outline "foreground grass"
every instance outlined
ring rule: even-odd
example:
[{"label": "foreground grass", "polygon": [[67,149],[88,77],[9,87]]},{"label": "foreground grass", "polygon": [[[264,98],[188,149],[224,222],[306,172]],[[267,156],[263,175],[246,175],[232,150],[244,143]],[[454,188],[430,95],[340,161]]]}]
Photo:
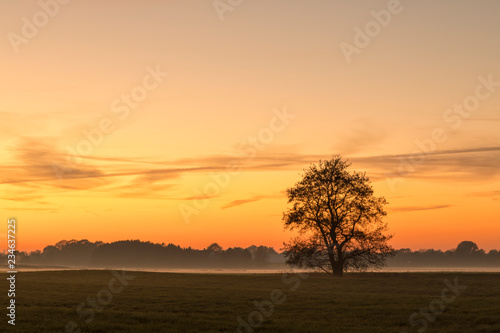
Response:
[{"label": "foreground grass", "polygon": [[[454,301],[447,303],[443,313],[427,321],[427,332],[500,332],[500,274],[492,273],[383,273],[351,274],[341,279],[319,274],[309,274],[305,280],[294,274],[252,274],[246,275],[184,274],[135,272],[126,273],[135,277],[123,290],[112,295],[112,300],[88,323],[84,323],[91,315],[87,312],[80,318],[76,308],[83,302],[83,311],[90,311],[90,307],[85,304],[88,297],[95,298],[100,290],[109,290],[109,281],[115,277],[110,271],[61,271],[57,272],[22,272],[17,274],[16,289],[16,327],[7,324],[7,291],[6,274],[0,274],[0,300],[3,311],[0,332],[64,332],[67,323],[73,320],[82,332],[235,332],[238,328],[238,316],[248,323],[249,317],[258,322],[260,316],[254,303],[279,299],[283,303],[274,305],[273,313],[269,315],[269,309],[264,307],[263,323],[252,330],[259,332],[414,332],[425,326],[423,317],[418,314],[416,325],[412,327],[409,322],[410,315],[422,308],[428,308],[433,299],[440,299],[445,279],[452,283],[457,276],[459,285],[468,286]],[[100,295],[105,300],[108,293],[104,291]],[[446,296],[450,300],[453,294],[447,292]],[[121,286],[117,282],[114,286],[115,290]],[[242,327],[241,332],[250,331]]]}]

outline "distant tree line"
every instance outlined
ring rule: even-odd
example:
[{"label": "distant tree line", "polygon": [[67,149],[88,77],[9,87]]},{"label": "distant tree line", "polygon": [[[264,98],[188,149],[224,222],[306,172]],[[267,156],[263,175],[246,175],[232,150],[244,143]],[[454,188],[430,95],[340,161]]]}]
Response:
[{"label": "distant tree line", "polygon": [[[253,245],[247,248],[236,247],[225,249],[215,243],[204,249],[183,248],[173,244],[160,244],[135,240],[118,241],[110,243],[96,242],[91,242],[87,240],[64,240],[46,247],[42,251],[38,250],[29,253],[25,252],[16,252],[16,264],[28,265],[106,268],[250,268],[282,268],[285,261],[284,253],[278,253],[271,247]],[[479,248],[477,244],[471,241],[463,241],[454,249],[445,251],[430,249],[414,251],[406,248],[397,250],[395,256],[387,260],[387,266],[392,267],[500,267],[500,251],[494,250],[487,252]],[[0,262],[7,263],[7,252],[0,253]]]},{"label": "distant tree line", "polygon": [[[42,251],[38,250],[29,253],[23,252],[17,252],[16,258],[17,264],[34,265],[55,265],[77,267],[88,267],[103,268],[107,267],[130,268],[268,268],[273,262],[282,261],[282,256],[276,252],[273,248],[264,246],[251,246],[247,248],[235,247],[224,250],[217,242],[202,250],[182,247],[172,244],[160,244],[135,240],[116,241],[111,243],[93,242],[86,240],[63,240],[53,245],[47,246]],[[7,261],[7,254],[4,253],[0,255],[2,261]]]},{"label": "distant tree line", "polygon": [[445,251],[430,249],[423,249],[416,251],[412,251],[408,248],[396,250],[396,256],[387,261],[387,265],[393,267],[500,267],[500,251],[496,250],[492,250],[487,253],[483,249],[479,249],[478,245],[471,241],[463,241],[454,249]]}]

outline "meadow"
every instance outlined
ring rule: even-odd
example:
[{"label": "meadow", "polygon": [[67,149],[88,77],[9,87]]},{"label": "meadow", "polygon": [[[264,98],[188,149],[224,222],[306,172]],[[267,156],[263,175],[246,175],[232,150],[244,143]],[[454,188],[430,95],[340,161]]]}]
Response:
[{"label": "meadow", "polygon": [[342,278],[335,278],[322,274],[194,274],[135,272],[81,270],[77,271],[18,272],[16,282],[16,327],[7,324],[8,286],[5,273],[0,274],[0,290],[3,313],[0,332],[235,332],[500,332],[500,273],[351,273]]}]

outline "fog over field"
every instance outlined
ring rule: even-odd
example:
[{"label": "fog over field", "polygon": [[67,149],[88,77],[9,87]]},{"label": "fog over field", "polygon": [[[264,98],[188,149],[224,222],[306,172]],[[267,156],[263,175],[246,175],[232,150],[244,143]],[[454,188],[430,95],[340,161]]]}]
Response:
[{"label": "fog over field", "polygon": [[[182,248],[172,244],[155,244],[150,242],[132,241],[122,241],[110,243],[70,240],[72,241],[61,241],[42,250],[28,253],[18,252],[18,268],[27,271],[31,270],[92,268],[93,269],[126,269],[163,272],[208,273],[278,273],[290,270],[286,263],[285,252],[278,252],[272,248],[263,246],[253,246],[246,248],[232,248],[224,249],[215,243],[203,249]],[[442,271],[487,272],[495,272],[500,270],[500,253],[496,250],[492,250],[487,253],[479,248],[476,243],[469,241],[463,241],[456,248],[445,251],[431,249],[415,251],[408,249],[401,249],[396,251],[395,256],[389,259],[384,267],[377,269],[370,269],[366,271],[397,272],[417,272],[421,271],[436,272]],[[6,263],[7,257],[5,253],[0,255],[0,259]],[[303,271],[315,271],[311,269],[299,269]]]}]

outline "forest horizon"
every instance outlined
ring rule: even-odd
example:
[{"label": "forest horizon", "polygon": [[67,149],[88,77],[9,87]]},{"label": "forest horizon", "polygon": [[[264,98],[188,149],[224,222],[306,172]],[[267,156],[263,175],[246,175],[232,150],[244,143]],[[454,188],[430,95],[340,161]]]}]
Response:
[{"label": "forest horizon", "polygon": [[[190,247],[181,247],[172,243],[154,243],[137,240],[124,240],[107,243],[98,241],[92,242],[85,240],[61,240],[55,244],[47,246],[43,249],[30,252],[17,251],[17,264],[22,267],[36,269],[57,268],[93,268],[104,267],[108,268],[119,267],[127,267],[132,269],[187,268],[211,269],[224,268],[270,269],[285,269],[285,252],[271,247],[253,245],[247,248],[237,247],[223,249],[218,243],[213,243],[202,249],[194,249]],[[483,250],[475,243],[471,241],[463,241],[454,248],[443,251],[439,249],[422,249],[415,251],[405,248],[397,249],[394,257],[389,259],[384,267],[391,268],[442,268],[451,267],[488,268],[500,268],[500,248],[488,251]],[[4,252],[0,254],[0,261],[6,261],[8,253]]]}]

